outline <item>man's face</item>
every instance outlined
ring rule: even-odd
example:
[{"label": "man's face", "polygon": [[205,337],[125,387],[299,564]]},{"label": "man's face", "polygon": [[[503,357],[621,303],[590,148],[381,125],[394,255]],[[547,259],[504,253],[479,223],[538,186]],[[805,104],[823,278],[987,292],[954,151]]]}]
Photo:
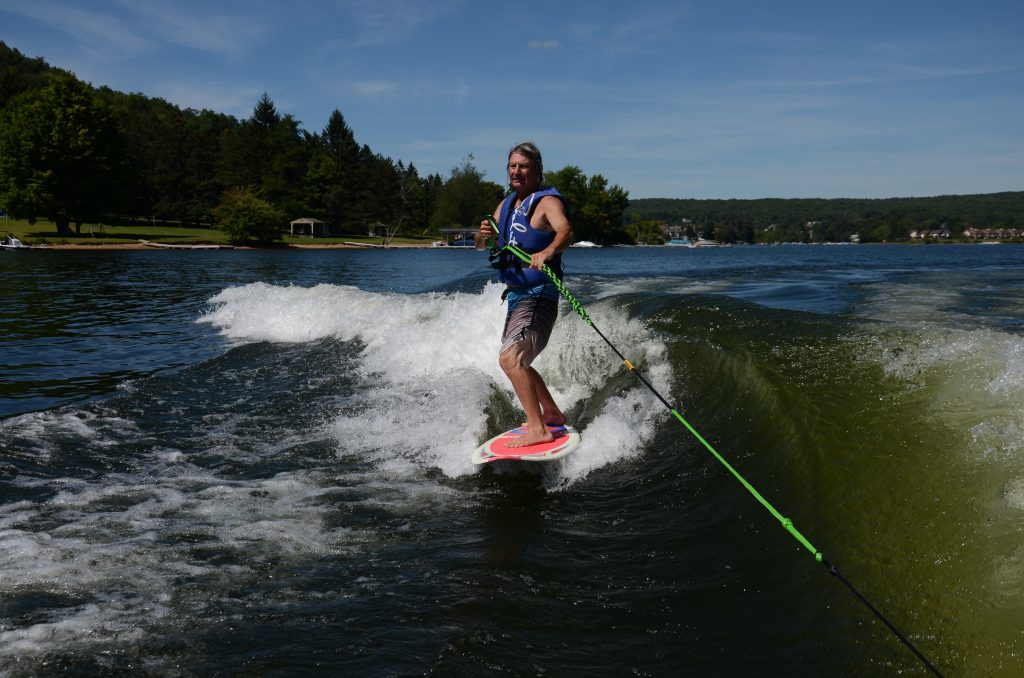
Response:
[{"label": "man's face", "polygon": [[518,192],[523,191],[532,191],[539,187],[540,178],[537,169],[529,158],[519,153],[514,153],[509,157],[508,166],[508,171],[509,183],[513,189]]}]

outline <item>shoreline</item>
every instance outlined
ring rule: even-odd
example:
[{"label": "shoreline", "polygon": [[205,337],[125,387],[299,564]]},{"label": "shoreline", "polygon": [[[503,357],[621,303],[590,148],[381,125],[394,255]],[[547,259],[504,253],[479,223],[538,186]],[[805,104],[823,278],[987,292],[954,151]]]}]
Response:
[{"label": "shoreline", "polygon": [[[46,250],[77,251],[115,251],[119,250],[154,251],[165,250],[188,251],[191,247],[158,247],[141,243],[98,243],[94,244],[76,243],[59,243],[31,245],[31,249]],[[243,245],[239,246],[231,246],[231,249],[244,250],[263,250],[312,249],[316,250],[335,249],[359,250],[364,249],[437,249],[428,244],[405,244],[384,246],[373,244],[325,243],[321,244],[287,244],[271,247],[263,247]],[[197,251],[211,251],[196,246]]]},{"label": "shoreline", "polygon": [[[369,243],[308,243],[289,243],[270,247],[262,247],[249,245],[229,246],[225,244],[216,244],[226,249],[253,251],[258,250],[272,251],[297,250],[386,250],[411,249],[473,249],[461,247],[450,248],[440,247],[436,248],[429,244],[400,244],[384,245]],[[160,245],[139,243],[67,243],[30,245],[27,249],[44,250],[76,251],[80,252],[95,251],[188,251],[194,248],[187,246],[161,247]],[[876,243],[862,243],[857,246],[886,245],[903,245],[907,246],[926,245],[969,245],[1021,244],[1007,241],[980,241],[982,242],[962,243],[945,242],[939,243],[900,242]],[[734,245],[738,247],[753,247],[787,245],[824,246],[831,245],[847,245],[851,243],[758,243],[752,244]],[[211,251],[210,247],[202,247],[203,243],[195,243],[194,251]],[[669,245],[635,245],[634,247],[672,247]],[[677,245],[675,249],[689,249]]]}]

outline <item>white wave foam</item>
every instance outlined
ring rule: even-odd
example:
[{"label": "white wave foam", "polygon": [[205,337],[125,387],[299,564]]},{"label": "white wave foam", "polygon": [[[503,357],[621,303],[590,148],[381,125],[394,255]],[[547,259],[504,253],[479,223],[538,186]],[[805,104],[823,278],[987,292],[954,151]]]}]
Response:
[{"label": "white wave foam", "polygon": [[453,294],[400,295],[366,292],[353,287],[323,284],[308,288],[256,283],[224,290],[210,301],[217,307],[199,320],[217,326],[223,335],[239,343],[262,341],[300,343],[331,337],[343,340],[358,340],[365,344],[361,357],[372,362],[363,371],[381,369],[413,375],[432,374],[445,369],[468,366],[487,370],[486,347],[500,329],[503,319],[499,285],[489,285],[481,295]]},{"label": "white wave foam", "polygon": [[858,307],[858,315],[866,318],[880,320],[906,326],[913,326],[925,323],[939,323],[947,325],[961,317],[950,309],[957,308],[963,295],[953,286],[903,284],[878,284],[864,288],[872,291],[872,297]]},{"label": "white wave foam", "polygon": [[634,278],[622,279],[600,279],[588,280],[588,284],[592,289],[590,297],[600,300],[622,294],[633,294],[646,291],[687,295],[725,293],[735,285],[731,281],[691,280],[682,281],[676,276],[661,276],[638,279]]},{"label": "white wave foam", "polygon": [[1019,478],[1010,482],[1007,486],[1004,492],[1005,502],[1011,507],[1020,510],[1024,510],[1024,478]]},{"label": "white wave foam", "polygon": [[[0,448],[13,459],[28,459],[47,468],[4,477],[5,483],[28,498],[0,503],[0,599],[9,604],[3,610],[31,610],[31,617],[5,619],[0,628],[0,675],[15,657],[32,673],[48,655],[95,655],[97,647],[112,653],[146,638],[178,633],[202,617],[206,606],[229,600],[261,579],[269,563],[280,569],[321,557],[344,557],[381,543],[380,527],[372,521],[344,524],[345,511],[417,515],[447,490],[432,483],[366,473],[362,464],[288,470],[265,477],[235,477],[232,471],[242,467],[256,474],[285,449],[322,441],[323,431],[277,431],[276,440],[266,440],[266,429],[252,427],[240,412],[231,428],[200,426],[185,449],[153,444],[152,433],[109,413],[113,404],[93,403],[81,410],[60,409],[5,419]],[[107,471],[66,476],[65,456],[86,458]],[[443,504],[457,511],[458,501],[449,497]]]},{"label": "white wave foam", "polygon": [[951,310],[958,303],[959,293],[949,290],[902,286],[887,289],[871,306],[868,316],[887,321],[870,344],[874,351],[863,356],[879,362],[887,374],[920,391],[929,401],[931,415],[950,428],[969,432],[975,451],[984,456],[993,455],[1019,457],[1024,451],[1024,338],[993,327],[979,327],[978,322]]},{"label": "white wave foam", "polygon": [[597,468],[639,455],[654,436],[660,404],[650,392],[642,388],[636,388],[621,396],[609,399],[599,415],[586,427],[579,449],[560,466],[552,489],[567,487],[584,478]]},{"label": "white wave foam", "polygon": [[[61,489],[46,502],[23,501],[4,505],[0,511],[0,591],[5,598],[55,596],[67,603],[51,607],[44,620],[0,632],[0,658],[45,654],[60,646],[64,652],[99,644],[108,647],[156,632],[164,625],[189,624],[190,615],[211,600],[257,576],[262,562],[320,554],[341,554],[360,547],[370,536],[351,529],[325,525],[325,517],[335,505],[328,498],[337,490],[336,479],[315,471],[290,472],[259,480],[228,480],[185,462],[166,463],[167,453],[161,453],[136,473],[116,474],[91,480],[66,478],[47,481]],[[214,560],[206,561],[204,548]]]},{"label": "white wave foam", "polygon": [[[15,416],[0,422],[0,450],[24,457],[30,455],[39,459],[47,459],[59,449],[52,443],[56,436],[76,441],[80,444],[100,448],[108,447],[118,444],[126,431],[134,431],[135,427],[130,421],[116,416],[106,416],[93,411],[73,409],[63,409],[36,412]],[[17,440],[15,447],[11,440]]]},{"label": "white wave foam", "polygon": [[[289,431],[283,423],[270,440],[243,410],[212,413],[184,443],[157,442],[146,426],[123,418],[115,402],[15,416],[2,423],[0,449],[47,466],[47,473],[11,476],[10,484],[30,498],[0,504],[0,598],[23,600],[34,616],[0,629],[0,665],[17,657],[42,662],[49,653],[90,656],[99,648],[109,653],[151,637],[178,633],[213,606],[260,580],[268,564],[347,555],[380,546],[388,538],[374,520],[358,518],[383,512],[399,521],[442,509],[462,512],[465,494],[428,479],[423,470],[437,468],[450,478],[477,472],[468,455],[486,432],[486,408],[503,399],[511,406],[515,398],[497,363],[498,338],[504,316],[499,287],[491,284],[480,294],[389,295],[330,285],[305,288],[257,284],[223,291],[205,318],[235,342],[302,342],[328,338],[355,340],[359,354],[337,369],[355,369],[362,391],[353,407],[351,398],[317,431]],[[583,433],[585,445],[559,470],[554,489],[570,486],[598,467],[639,453],[654,430],[654,406],[640,389],[630,389],[607,400]],[[567,410],[591,397],[621,365],[594,332],[564,308],[550,345],[535,364]],[[629,348],[631,356],[662,389],[669,381],[664,347],[639,323],[603,301],[591,310],[613,342]],[[360,463],[334,464],[276,472],[268,477],[236,477],[239,467],[254,471],[287,449],[322,443],[326,433],[340,456],[353,455]],[[104,472],[68,476],[61,455],[73,453],[107,468]],[[149,398],[148,406],[162,407],[161,395],[140,386],[134,398]]]},{"label": "white wave foam", "polygon": [[[665,413],[664,407],[648,389],[638,383],[636,387],[603,403],[600,413],[582,430],[580,447],[559,466],[553,487],[565,488],[584,478],[595,469],[640,454],[654,436],[657,422]],[[575,376],[579,399],[584,399],[623,366],[597,334],[581,323],[574,323],[568,333],[573,335],[571,340],[561,343],[555,359],[564,371],[560,376],[567,379]],[[670,394],[671,366],[668,362],[666,345],[650,337],[640,321],[628,320],[605,304],[595,309],[608,324],[602,330],[612,344],[628,351],[627,358],[641,369],[650,383],[662,394]]]},{"label": "white wave foam", "polygon": [[[330,427],[342,454],[372,455],[382,467],[397,473],[407,464],[436,467],[451,478],[476,472],[468,456],[485,434],[486,408],[496,389],[517,406],[514,393],[497,363],[498,339],[505,316],[498,285],[490,284],[479,295],[459,294],[396,295],[367,292],[350,287],[322,285],[310,288],[280,287],[259,283],[226,290],[210,301],[218,307],[202,318],[234,341],[304,342],[326,337],[362,342],[358,370],[364,382],[359,413],[339,415]],[[564,411],[590,396],[622,365],[600,339],[565,304],[548,347],[534,364]],[[638,392],[609,400],[600,416],[582,433],[585,443],[564,468],[560,482],[569,482],[604,464],[635,454],[652,434],[652,399]],[[609,303],[597,304],[590,314],[602,318],[602,329],[613,343],[641,352],[631,360],[644,362],[666,390],[669,372],[663,344],[649,338],[641,322],[630,321]]]}]

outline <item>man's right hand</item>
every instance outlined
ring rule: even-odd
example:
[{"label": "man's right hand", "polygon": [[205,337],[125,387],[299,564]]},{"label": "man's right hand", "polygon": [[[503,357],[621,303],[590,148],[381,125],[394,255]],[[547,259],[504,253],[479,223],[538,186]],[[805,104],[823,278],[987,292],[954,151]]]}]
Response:
[{"label": "man's right hand", "polygon": [[476,245],[479,247],[485,244],[490,239],[497,235],[489,220],[485,219],[481,221],[479,232],[476,236]]}]

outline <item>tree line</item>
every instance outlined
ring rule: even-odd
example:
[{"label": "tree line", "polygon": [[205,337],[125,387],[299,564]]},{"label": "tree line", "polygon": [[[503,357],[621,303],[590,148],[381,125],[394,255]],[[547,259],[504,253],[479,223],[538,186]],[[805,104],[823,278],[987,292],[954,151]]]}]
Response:
[{"label": "tree line", "polygon": [[728,242],[844,242],[856,233],[861,242],[890,242],[908,239],[912,232],[923,230],[947,230],[955,240],[968,228],[1024,229],[1024,191],[1003,193],[915,198],[861,199],[766,199],[744,200],[642,199],[632,200],[625,216],[635,225],[646,226],[653,222],[675,225],[692,237],[701,237]]},{"label": "tree line", "polygon": [[[208,110],[182,109],[162,99],[92,87],[69,72],[49,66],[42,58],[29,58],[0,41],[0,208],[18,218],[50,218],[64,237],[79,232],[83,223],[114,223],[141,220],[195,226],[219,223],[236,240],[272,241],[280,238],[287,221],[301,216],[322,219],[337,233],[366,233],[368,225],[380,222],[397,235],[437,234],[442,227],[472,228],[494,208],[506,191],[501,185],[488,181],[469,155],[445,177],[435,173],[422,177],[414,165],[387,157],[358,142],[340,110],[333,110],[323,131],[309,132],[290,114],[280,112],[266,92],[246,120]],[[589,177],[571,165],[546,177],[565,194],[578,239],[613,242],[625,240],[621,217],[629,202],[627,193],[599,175]]]},{"label": "tree line", "polygon": [[[422,177],[414,165],[386,157],[359,143],[340,110],[333,110],[323,131],[309,133],[289,114],[279,112],[267,93],[257,101],[249,118],[242,119],[209,110],[182,109],[162,99],[92,87],[40,58],[29,58],[0,41],[0,208],[15,217],[52,219],[63,237],[87,223],[121,223],[141,220],[184,225],[220,224],[235,240],[276,240],[289,220],[302,216],[320,218],[337,234],[361,234],[378,221],[398,235],[436,234],[444,227],[472,228],[497,205],[506,188],[485,178],[468,154],[446,177],[435,173]],[[686,234],[730,242],[804,242],[845,241],[856,233],[863,242],[905,240],[913,230],[948,230],[955,238],[968,228],[1024,228],[1024,192],[920,198],[862,199],[763,199],[759,200],[629,199],[627,192],[600,175],[589,176],[575,165],[545,174],[566,198],[577,239],[612,244],[665,239],[663,224],[674,224]]]}]

